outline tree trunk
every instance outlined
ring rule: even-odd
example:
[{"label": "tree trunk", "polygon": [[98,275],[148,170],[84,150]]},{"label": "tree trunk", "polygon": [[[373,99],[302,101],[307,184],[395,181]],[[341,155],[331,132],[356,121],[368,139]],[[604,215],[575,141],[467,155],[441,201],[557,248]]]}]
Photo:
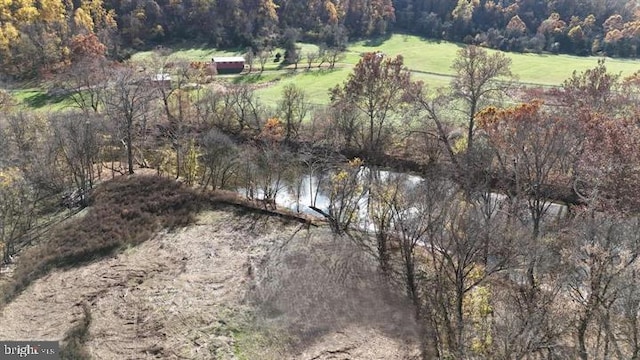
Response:
[{"label": "tree trunk", "polygon": [[127,148],[128,172],[130,174],[134,174],[133,165],[132,139],[132,124],[133,120],[132,119],[128,119],[127,124],[127,132],[126,136]]},{"label": "tree trunk", "polygon": [[588,354],[586,348],[586,333],[588,322],[588,314],[587,317],[581,319],[577,332],[578,341],[579,355],[581,360],[588,360]]},{"label": "tree trunk", "polygon": [[467,154],[471,154],[473,147],[473,142],[474,122],[475,114],[477,106],[477,101],[472,99],[471,104],[469,119],[468,133],[467,142]]}]

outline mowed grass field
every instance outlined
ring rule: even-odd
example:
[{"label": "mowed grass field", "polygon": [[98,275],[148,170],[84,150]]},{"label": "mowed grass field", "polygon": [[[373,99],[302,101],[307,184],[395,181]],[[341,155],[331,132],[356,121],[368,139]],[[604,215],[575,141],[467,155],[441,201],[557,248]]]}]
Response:
[{"label": "mowed grass field", "polygon": [[[364,52],[380,51],[389,56],[403,55],[406,66],[413,72],[413,79],[422,81],[432,88],[446,87],[454,73],[451,67],[452,62],[462,45],[448,42],[423,39],[415,36],[394,35],[389,38],[378,41],[364,41],[353,43],[348,49],[337,70],[321,72],[307,72],[299,70],[296,76],[290,76],[272,86],[259,90],[258,94],[265,103],[270,104],[277,102],[284,86],[293,82],[306,91],[312,103],[324,104],[329,101],[328,89],[343,82]],[[575,71],[579,72],[595,67],[600,57],[581,57],[565,55],[506,53],[512,60],[512,71],[522,83],[534,85],[551,86],[559,85]],[[640,60],[606,58],[607,69],[613,73],[621,73],[623,77],[640,70]],[[496,50],[488,50],[493,54]]]},{"label": "mowed grass field", "polygon": [[[350,45],[337,64],[335,69],[328,69],[326,62],[322,69],[318,69],[317,64],[313,64],[311,70],[307,70],[305,54],[319,50],[315,44],[300,44],[302,55],[297,71],[293,71],[293,66],[283,67],[278,63],[273,62],[273,56],[265,65],[265,72],[260,75],[258,58],[255,60],[252,74],[218,76],[218,82],[243,83],[256,85],[258,98],[268,106],[275,106],[279,100],[284,87],[292,83],[305,90],[310,103],[318,105],[329,103],[329,89],[344,82],[364,52],[380,51],[389,56],[403,55],[406,66],[412,71],[413,79],[422,81],[431,88],[447,87],[453,75],[451,65],[458,51],[464,45],[448,42],[431,40],[413,36],[396,34],[387,38],[355,42]],[[512,70],[520,82],[531,85],[558,86],[575,71],[579,72],[595,67],[600,57],[580,57],[565,55],[505,53],[512,59]],[[171,59],[185,59],[191,61],[210,61],[213,56],[242,56],[245,49],[229,50],[218,50],[207,47],[191,45],[165,49]],[[640,70],[640,61],[631,59],[618,59],[606,58],[606,64],[608,71],[626,76]],[[23,93],[15,94],[28,105],[38,105],[42,100],[42,94],[31,93],[32,89]],[[130,61],[145,63],[150,63],[154,61],[153,51],[135,53]],[[283,49],[275,49],[272,54],[279,52],[284,55]],[[65,104],[58,102],[57,106]]]}]

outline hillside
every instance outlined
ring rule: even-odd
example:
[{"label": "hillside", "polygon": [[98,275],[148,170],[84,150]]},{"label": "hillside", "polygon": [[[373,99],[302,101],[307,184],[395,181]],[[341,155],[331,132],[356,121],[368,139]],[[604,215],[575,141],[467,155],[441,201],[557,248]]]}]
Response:
[{"label": "hillside", "polygon": [[105,55],[112,59],[123,59],[136,50],[196,41],[219,47],[260,51],[278,46],[304,41],[340,48],[350,39],[368,39],[398,31],[435,39],[475,44],[508,51],[566,53],[584,56],[607,54],[611,56],[632,58],[638,56],[640,18],[638,1],[561,0],[517,1],[468,0],[453,1],[435,0],[425,1],[403,0],[325,0],[258,0],[242,2],[198,2],[150,0],[80,2],[68,4],[60,0],[45,0],[37,2],[7,2],[0,5],[0,78],[37,79],[49,76],[86,57]]},{"label": "hillside", "polygon": [[[336,242],[325,228],[306,229],[299,224],[287,223],[280,219],[251,213],[228,206],[199,213],[194,225],[168,232],[163,231],[141,245],[130,247],[117,255],[76,268],[55,271],[36,281],[4,308],[0,317],[0,339],[29,339],[60,340],[83,324],[88,325],[83,347],[93,359],[143,359],[148,358],[238,359],[402,359],[410,357],[413,346],[405,342],[413,335],[411,315],[400,301],[378,297],[382,289],[376,282],[374,263],[347,244]],[[89,315],[91,320],[83,322],[84,315]]]}]

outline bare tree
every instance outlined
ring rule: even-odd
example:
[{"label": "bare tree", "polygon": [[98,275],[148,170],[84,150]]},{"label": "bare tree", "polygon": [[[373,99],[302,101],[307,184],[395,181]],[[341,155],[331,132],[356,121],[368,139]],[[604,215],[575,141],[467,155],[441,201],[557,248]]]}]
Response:
[{"label": "bare tree", "polygon": [[79,201],[82,206],[86,206],[88,192],[94,185],[96,178],[96,169],[95,165],[99,162],[100,146],[99,141],[100,117],[96,116],[89,118],[85,115],[80,113],[64,113],[52,117],[50,120],[58,150],[62,155],[67,168],[73,180],[73,182],[79,194]]},{"label": "bare tree", "polygon": [[244,59],[245,57],[245,63],[249,65],[249,69],[248,73],[251,73],[253,70],[254,63],[255,61],[256,55],[252,48],[250,47],[248,47],[245,52]]},{"label": "bare tree", "polygon": [[9,147],[2,150],[6,153],[13,154],[11,163],[19,168],[27,182],[36,189],[45,193],[59,193],[65,189],[67,177],[62,168],[58,166],[58,155],[55,142],[51,138],[51,130],[45,117],[25,112],[18,112],[8,115],[5,133]]},{"label": "bare tree", "polygon": [[105,58],[89,58],[87,57],[75,62],[63,75],[62,79],[63,83],[63,88],[70,93],[70,97],[76,106],[84,112],[99,112],[103,105],[108,79],[108,68],[109,64]]},{"label": "bare tree", "polygon": [[209,91],[204,93],[201,100],[195,105],[197,111],[204,121],[226,132],[233,133],[241,133],[247,130],[254,133],[258,133],[262,125],[262,121],[265,112],[254,91],[249,85],[241,84],[230,86],[224,91]]},{"label": "bare tree", "polygon": [[151,84],[152,79],[149,75],[137,73],[134,69],[128,68],[120,68],[113,76],[113,83],[105,98],[105,103],[108,115],[114,123],[116,123],[120,132],[122,142],[126,148],[127,165],[129,174],[134,174],[134,141],[138,132],[142,126],[148,113],[151,101],[156,90]]},{"label": "bare tree", "polygon": [[317,52],[310,51],[306,53],[306,56],[307,70],[310,70],[312,65],[319,57],[319,53]]},{"label": "bare tree", "polygon": [[326,50],[325,57],[328,63],[329,63],[329,67],[330,69],[334,69],[337,62],[342,58],[343,54],[342,50],[338,48],[330,48]]},{"label": "bare tree", "polygon": [[285,129],[285,136],[284,141],[288,142],[296,139],[303,121],[306,117],[310,107],[306,100],[306,96],[304,90],[292,84],[293,85],[287,85],[283,90],[281,99],[278,105],[278,111],[281,119],[284,123]]},{"label": "bare tree", "polygon": [[[605,338],[607,345],[601,358],[631,358],[630,354],[623,355],[622,338],[617,335],[617,327],[621,320],[618,316],[623,313],[616,311],[619,302],[623,301],[623,292],[627,289],[629,277],[634,277],[640,253],[640,225],[637,219],[621,219],[614,216],[597,213],[592,210],[588,210],[578,216],[572,226],[566,246],[562,251],[564,268],[568,273],[566,279],[570,297],[577,309],[574,313],[574,330],[578,348],[577,355],[580,359],[586,360],[599,354],[602,347],[593,343],[592,338]],[[632,329],[631,334],[638,330]]]},{"label": "bare tree", "polygon": [[0,263],[11,263],[13,257],[17,252],[18,241],[28,232],[36,218],[36,204],[37,194],[33,192],[22,175],[19,169],[15,168],[0,168],[0,249],[2,257]]},{"label": "bare tree", "polygon": [[203,151],[202,158],[202,163],[204,167],[202,183],[204,187],[212,186],[214,190],[226,188],[233,184],[234,177],[238,171],[239,163],[239,150],[233,141],[227,136],[215,129],[212,129],[204,135],[200,143]]},{"label": "bare tree", "polygon": [[338,103],[331,106],[330,111],[330,115],[333,123],[332,125],[337,131],[344,141],[344,147],[348,150],[354,149],[365,150],[365,145],[367,142],[367,138],[365,126],[361,113],[356,106],[350,103]]},{"label": "bare tree", "polygon": [[322,66],[326,61],[327,63],[327,49],[326,45],[320,45],[318,51],[318,59],[319,63],[318,64],[318,68],[322,68]]},{"label": "bare tree", "polygon": [[183,154],[183,142],[185,134],[185,128],[190,121],[195,117],[193,113],[195,109],[190,98],[194,96],[188,86],[190,82],[200,77],[196,70],[192,69],[186,61],[182,60],[178,60],[164,59],[164,60],[159,72],[164,78],[166,61],[171,61],[172,75],[170,79],[171,84],[168,86],[164,84],[156,86],[159,95],[162,102],[164,113],[167,119],[168,123],[165,133],[171,141],[171,144],[175,152],[176,166],[176,178],[180,177],[183,164],[182,158]]},{"label": "bare tree", "polygon": [[349,232],[353,225],[357,225],[360,220],[360,209],[366,194],[366,190],[361,181],[361,174],[363,162],[357,158],[339,166],[336,172],[332,175],[328,184],[329,188],[329,208],[327,212],[319,211],[328,219],[334,233],[341,235]]},{"label": "bare tree", "polygon": [[262,49],[257,54],[260,66],[260,74],[262,74],[264,70],[266,64],[269,60],[271,56],[272,52],[271,50],[267,49]]}]

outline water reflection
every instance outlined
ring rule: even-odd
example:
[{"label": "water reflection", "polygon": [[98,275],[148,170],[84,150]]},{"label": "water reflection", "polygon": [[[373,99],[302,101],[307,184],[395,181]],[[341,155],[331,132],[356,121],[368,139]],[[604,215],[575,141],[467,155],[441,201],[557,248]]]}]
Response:
[{"label": "water reflection", "polygon": [[[326,171],[320,176],[306,174],[294,180],[283,181],[278,185],[274,184],[277,189],[275,200],[278,207],[282,207],[296,212],[318,216],[318,212],[311,208],[315,207],[328,213],[331,205],[330,182],[331,177],[335,172]],[[359,182],[363,185],[364,189],[368,188],[367,184],[374,180],[380,183],[390,183],[396,180],[402,180],[404,190],[413,190],[427,180],[419,176],[410,174],[385,170],[374,170],[363,166],[358,170],[357,177]],[[505,211],[511,200],[504,194],[491,192],[485,195],[488,201],[486,205],[491,208],[492,215],[496,215],[501,211]],[[358,217],[360,221],[360,227],[371,228],[369,216],[367,212],[369,195],[368,190],[364,192],[358,203]],[[550,201],[544,204],[547,208],[546,213],[547,218],[559,219],[567,215],[569,209],[563,204]],[[264,191],[255,188],[252,192],[254,198],[258,200],[264,200]],[[249,193],[244,187],[237,190],[244,195]],[[526,200],[520,200],[520,208],[526,207]]]}]

